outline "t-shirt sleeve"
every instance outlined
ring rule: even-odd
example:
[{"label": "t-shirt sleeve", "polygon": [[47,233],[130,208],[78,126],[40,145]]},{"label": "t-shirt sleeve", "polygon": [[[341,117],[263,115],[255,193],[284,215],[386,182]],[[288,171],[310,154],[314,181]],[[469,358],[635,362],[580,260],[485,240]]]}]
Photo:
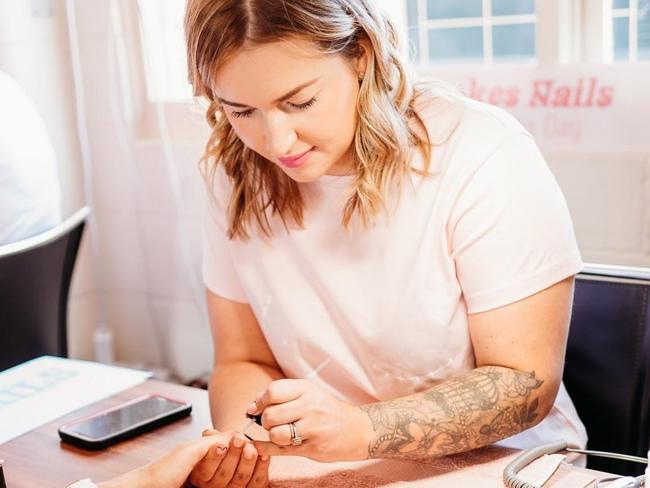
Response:
[{"label": "t-shirt sleeve", "polygon": [[464,181],[452,211],[450,221],[451,249],[457,275],[469,313],[477,313],[512,303],[532,295],[582,270],[582,262],[568,208],[558,185],[531,136],[524,132],[518,131],[507,136],[489,157]]},{"label": "t-shirt sleeve", "polygon": [[229,239],[227,235],[227,223],[226,208],[220,201],[219,195],[212,196],[206,193],[205,198],[202,222],[202,245],[203,249],[202,270],[204,284],[211,292],[228,299],[244,303],[249,302],[242,287],[233,262]]}]

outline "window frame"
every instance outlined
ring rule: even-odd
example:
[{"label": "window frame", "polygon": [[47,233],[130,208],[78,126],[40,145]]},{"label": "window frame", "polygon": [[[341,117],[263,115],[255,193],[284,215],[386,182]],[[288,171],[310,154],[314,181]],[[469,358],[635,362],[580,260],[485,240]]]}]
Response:
[{"label": "window frame", "polygon": [[[473,59],[461,62],[465,64],[494,64],[493,41],[493,27],[505,25],[537,24],[537,13],[529,14],[499,15],[483,15],[479,17],[432,19],[426,18],[427,0],[417,0],[419,36],[418,42],[419,46],[420,59],[428,60],[424,63],[417,63],[423,67],[429,64],[428,37],[429,30],[438,28],[442,29],[472,27],[483,27],[483,55],[480,63]],[[493,0],[482,0],[482,12],[492,12],[492,6]],[[407,0],[402,0],[401,3],[406,7]],[[443,59],[440,64],[447,64]],[[536,10],[538,1],[536,1]]]},{"label": "window frame", "polygon": [[627,59],[616,60],[616,62],[627,62],[629,63],[644,62],[648,60],[639,60],[639,32],[638,28],[639,10],[639,0],[629,0],[629,7],[625,8],[612,8],[611,12],[612,24],[615,18],[627,18],[628,22],[628,43],[627,47],[628,53]]}]

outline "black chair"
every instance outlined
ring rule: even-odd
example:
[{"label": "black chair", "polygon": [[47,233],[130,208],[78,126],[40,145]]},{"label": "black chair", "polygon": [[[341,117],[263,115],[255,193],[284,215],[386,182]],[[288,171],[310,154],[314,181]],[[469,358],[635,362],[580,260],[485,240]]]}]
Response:
[{"label": "black chair", "polygon": [[[615,266],[588,266],[577,277],[564,374],[564,383],[589,434],[588,448],[646,457],[650,441],[650,270]],[[590,456],[587,463],[590,468],[619,474],[638,475],[646,468],[639,464]]]},{"label": "black chair", "polygon": [[39,235],[0,247],[0,371],[42,355],[67,356],[67,303],[71,279],[86,217],[91,210],[85,206],[58,226]]}]

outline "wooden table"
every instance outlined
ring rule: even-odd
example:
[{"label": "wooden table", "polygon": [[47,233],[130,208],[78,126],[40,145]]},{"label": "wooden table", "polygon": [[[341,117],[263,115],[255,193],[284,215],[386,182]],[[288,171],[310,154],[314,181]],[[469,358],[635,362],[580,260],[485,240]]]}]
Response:
[{"label": "wooden table", "polygon": [[[76,480],[89,477],[96,481],[103,481],[155,459],[182,441],[198,437],[205,428],[210,426],[207,391],[157,381],[149,380],[140,385],[56,420],[0,446],[0,458],[5,460],[5,475],[8,488],[62,488]],[[296,488],[351,486],[362,488],[432,486],[443,488],[484,487],[502,487],[501,474],[505,465],[516,455],[515,451],[492,447],[432,461],[428,464],[392,461],[370,461],[358,463],[317,463],[305,458],[277,457],[272,460],[270,471],[271,487]],[[94,413],[144,394],[157,392],[191,402],[193,407],[192,416],[98,452],[89,452],[60,442],[57,431],[59,425],[77,417]],[[551,480],[561,484],[564,477],[580,469],[562,465]],[[556,486],[551,482],[544,486]]]}]

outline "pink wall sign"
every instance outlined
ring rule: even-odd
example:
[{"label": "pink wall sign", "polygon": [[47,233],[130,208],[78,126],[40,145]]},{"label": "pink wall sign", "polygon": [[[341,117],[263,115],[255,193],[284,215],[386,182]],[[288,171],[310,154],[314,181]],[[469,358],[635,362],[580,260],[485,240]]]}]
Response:
[{"label": "pink wall sign", "polygon": [[614,152],[650,153],[650,63],[632,64],[560,66],[543,68],[532,65],[512,66],[460,67],[431,70],[430,74],[458,85],[472,98],[503,107],[519,119],[533,134],[542,148],[547,151]]}]

